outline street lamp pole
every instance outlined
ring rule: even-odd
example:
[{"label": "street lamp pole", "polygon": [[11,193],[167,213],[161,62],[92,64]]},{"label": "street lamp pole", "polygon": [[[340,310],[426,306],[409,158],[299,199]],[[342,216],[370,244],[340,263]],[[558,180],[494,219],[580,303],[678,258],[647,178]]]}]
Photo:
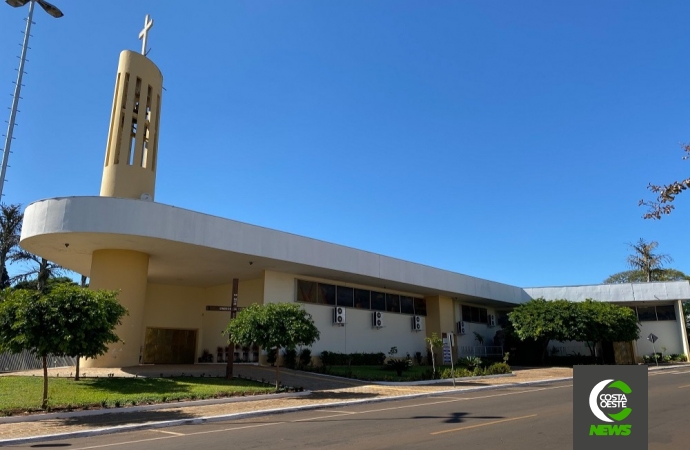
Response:
[{"label": "street lamp pole", "polygon": [[0,203],[2,198],[6,172],[14,130],[16,115],[18,111],[18,104],[20,97],[25,64],[32,23],[34,8],[37,1],[50,15],[56,18],[62,17],[62,12],[54,6],[42,0],[5,0],[9,5],[15,7],[24,6],[28,1],[29,5],[29,11],[23,40],[17,79],[14,91],[8,127],[3,148],[2,163],[0,171]]},{"label": "street lamp pole", "polygon": [[0,171],[0,201],[2,200],[3,190],[5,179],[6,170],[8,162],[16,116],[18,104],[21,92],[22,82],[30,34],[35,3],[30,0],[29,11],[23,41],[17,79],[14,91],[8,128],[5,138],[5,143],[3,148],[2,165]]}]

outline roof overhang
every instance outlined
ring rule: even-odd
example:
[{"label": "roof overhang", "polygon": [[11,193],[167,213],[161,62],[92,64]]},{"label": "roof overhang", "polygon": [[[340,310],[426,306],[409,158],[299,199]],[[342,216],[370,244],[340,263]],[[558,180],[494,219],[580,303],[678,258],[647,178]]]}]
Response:
[{"label": "roof overhang", "polygon": [[554,287],[524,288],[526,302],[531,298],[543,298],[547,300],[564,299],[575,301],[582,301],[589,299],[603,301],[632,303],[633,302],[666,302],[678,300],[690,300],[690,281],[679,281],[640,283],[610,284],[596,285]]},{"label": "roof overhang", "polygon": [[27,250],[84,275],[89,275],[92,255],[95,250],[110,249],[134,250],[149,254],[149,282],[207,287],[229,283],[233,278],[254,279],[262,277],[264,269],[388,289],[423,295],[441,295],[498,306],[520,303],[525,295],[521,288],[452,272],[326,242],[148,201],[105,197],[68,197],[43,200],[30,204],[25,211],[20,245]]}]

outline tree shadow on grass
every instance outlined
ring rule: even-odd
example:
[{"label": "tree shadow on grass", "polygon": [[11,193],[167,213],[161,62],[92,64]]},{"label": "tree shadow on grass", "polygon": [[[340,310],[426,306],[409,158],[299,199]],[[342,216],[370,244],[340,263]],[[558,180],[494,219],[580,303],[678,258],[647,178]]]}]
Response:
[{"label": "tree shadow on grass", "polygon": [[88,383],[93,390],[112,393],[127,394],[137,395],[138,394],[152,394],[167,395],[183,393],[191,393],[194,386],[206,386],[211,385],[221,388],[225,387],[227,391],[241,391],[245,388],[266,388],[268,386],[259,382],[241,379],[227,380],[223,378],[199,377],[182,377],[178,378],[108,378],[86,379],[81,382]]},{"label": "tree shadow on grass", "polygon": [[149,378],[98,378],[87,380],[91,388],[96,391],[100,391],[112,393],[137,395],[150,394],[170,395],[190,392],[189,386],[178,383],[173,379]]}]

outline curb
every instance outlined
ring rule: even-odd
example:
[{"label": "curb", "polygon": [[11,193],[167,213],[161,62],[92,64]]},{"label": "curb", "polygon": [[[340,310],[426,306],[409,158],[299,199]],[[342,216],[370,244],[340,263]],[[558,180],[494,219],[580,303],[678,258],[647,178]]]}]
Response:
[{"label": "curb", "polygon": [[425,380],[409,382],[389,382],[375,381],[369,382],[372,384],[386,386],[418,386],[440,384],[450,382],[469,382],[475,380],[490,379],[495,378],[512,377],[517,376],[513,373],[508,374],[503,374],[479,376],[462,377],[454,378],[429,380]]},{"label": "curb", "polygon": [[690,368],[690,364],[683,364],[685,365],[681,365],[659,366],[648,366],[648,372],[653,372],[669,370],[681,369],[686,368]]},{"label": "curb", "polygon": [[108,408],[94,409],[70,412],[65,411],[52,413],[37,414],[21,416],[0,417],[0,424],[31,422],[46,420],[93,416],[111,414],[119,414],[185,407],[214,405],[220,404],[246,402],[305,396],[311,394],[311,391],[301,391],[303,392],[258,395],[254,396],[241,396],[188,401],[173,402],[116,408]]},{"label": "curb", "polygon": [[306,405],[285,408],[281,408],[213,416],[155,422],[132,425],[126,425],[65,433],[0,440],[0,446],[17,445],[47,441],[87,437],[133,431],[195,424],[208,423],[230,420],[238,420],[266,415],[315,410],[336,407],[385,402],[462,393],[504,389],[518,387],[548,384],[573,380],[572,376],[553,379],[475,387],[463,389],[452,389],[430,393],[423,393],[348,401]]}]

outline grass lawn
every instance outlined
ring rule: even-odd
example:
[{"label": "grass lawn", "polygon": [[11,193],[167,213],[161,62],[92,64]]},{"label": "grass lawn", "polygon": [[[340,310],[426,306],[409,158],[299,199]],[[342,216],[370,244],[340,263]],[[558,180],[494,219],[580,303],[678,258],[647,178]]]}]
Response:
[{"label": "grass lawn", "polygon": [[[197,399],[264,394],[275,392],[274,388],[268,385],[243,379],[226,380],[222,378],[193,378],[189,377],[167,378],[84,378],[77,382],[69,378],[54,378],[49,378],[48,404],[50,409],[79,409],[126,406],[139,404],[156,403],[186,399]],[[43,385],[43,377],[6,376],[0,378],[0,415],[8,415],[28,411],[40,410]]]}]

